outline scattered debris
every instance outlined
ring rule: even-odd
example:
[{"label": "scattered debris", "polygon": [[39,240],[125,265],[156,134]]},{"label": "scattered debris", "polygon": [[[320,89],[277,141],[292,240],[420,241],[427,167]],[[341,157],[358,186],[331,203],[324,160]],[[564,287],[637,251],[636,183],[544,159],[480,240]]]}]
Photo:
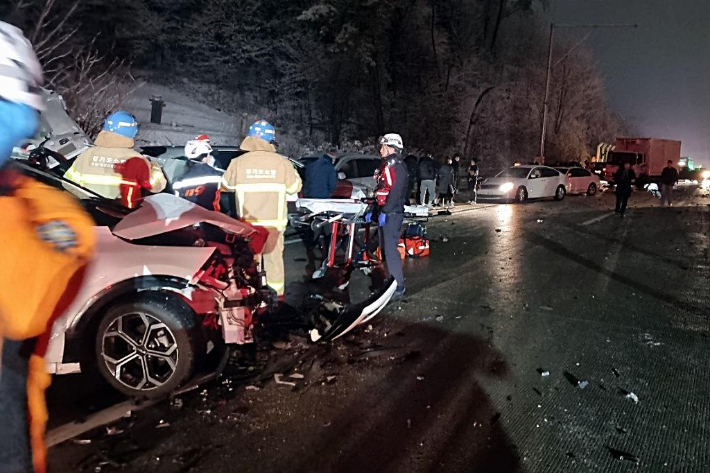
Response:
[{"label": "scattered debris", "polygon": [[545,221],[542,219],[537,219],[537,223],[542,223]]},{"label": "scattered debris", "polygon": [[326,381],[328,384],[332,384],[337,380],[337,376],[331,375],[326,377]]},{"label": "scattered debris", "polygon": [[625,398],[632,400],[634,403],[638,403],[639,402],[639,398],[638,397],[635,393],[631,392],[629,392],[629,393],[625,395]]},{"label": "scattered debris", "polygon": [[536,388],[533,388],[533,391],[540,396],[542,396],[543,395],[541,391]]},{"label": "scattered debris", "polygon": [[495,232],[500,233],[502,230],[499,228],[497,228],[496,227]]},{"label": "scattered debris", "polygon": [[612,368],[612,372],[614,373],[616,377],[620,377],[620,373],[619,372],[616,368]]},{"label": "scattered debris", "polygon": [[92,441],[89,439],[75,439],[72,441],[76,444],[82,445],[86,445],[91,444]]},{"label": "scattered debris", "polygon": [[259,391],[261,388],[257,386],[253,385],[249,385],[244,388],[248,391]]},{"label": "scattered debris", "polygon": [[634,455],[630,453],[607,446],[605,448],[609,451],[613,458],[617,460],[628,461],[636,464],[640,463],[640,459]]},{"label": "scattered debris", "polygon": [[570,384],[575,387],[579,387],[580,389],[584,389],[588,385],[588,381],[578,379],[578,378],[569,372],[564,370],[563,374]]},{"label": "scattered debris", "polygon": [[275,349],[279,350],[283,350],[287,349],[291,347],[291,343],[284,341],[279,340],[275,341],[272,341],[271,344]]},{"label": "scattered debris", "polygon": [[418,376],[416,377],[417,381],[424,381],[425,377],[423,376]]},{"label": "scattered debris", "polygon": [[578,385],[580,389],[582,389],[586,388],[589,383],[585,380],[586,381],[580,381]]},{"label": "scattered debris", "polygon": [[536,371],[543,377],[548,377],[550,374],[548,370],[543,370],[542,368],[538,368]]},{"label": "scattered debris", "polygon": [[277,384],[282,385],[286,385],[290,386],[295,387],[297,386],[295,382],[285,381],[281,378],[283,378],[283,374],[279,373],[275,373],[274,376],[274,380]]},{"label": "scattered debris", "polygon": [[568,456],[568,457],[573,459],[576,458],[575,454],[572,452],[567,452],[566,456]]},{"label": "scattered debris", "polygon": [[304,379],[305,377],[303,374],[299,373],[293,373],[289,375],[289,378],[296,379]]},{"label": "scattered debris", "polygon": [[411,425],[412,425],[411,419],[407,419],[407,429],[411,429]]},{"label": "scattered debris", "polygon": [[123,433],[123,430],[121,430],[114,426],[109,426],[107,427],[106,428],[106,435],[109,436],[114,436]]},{"label": "scattered debris", "polygon": [[158,429],[170,427],[171,424],[161,419],[156,427]]},{"label": "scattered debris", "polygon": [[435,318],[435,320],[438,322],[442,322],[444,320],[444,316],[440,315]]},{"label": "scattered debris", "polygon": [[180,398],[176,398],[173,398],[170,403],[172,409],[178,410],[182,408],[183,406],[183,400]]},{"label": "scattered debris", "polygon": [[622,434],[626,434],[627,432],[627,430],[626,429],[622,427],[617,425],[616,428],[617,432],[621,433]]},{"label": "scattered debris", "polygon": [[544,306],[540,306],[540,309],[546,311],[551,311],[555,310],[551,307],[543,305]]},{"label": "scattered debris", "polygon": [[440,241],[445,243],[449,241],[449,238],[444,236],[441,236],[440,239]]}]

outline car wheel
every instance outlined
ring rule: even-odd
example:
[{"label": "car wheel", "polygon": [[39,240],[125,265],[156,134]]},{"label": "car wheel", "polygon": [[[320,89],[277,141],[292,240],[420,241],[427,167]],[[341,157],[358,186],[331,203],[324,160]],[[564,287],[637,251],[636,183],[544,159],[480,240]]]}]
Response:
[{"label": "car wheel", "polygon": [[95,339],[95,349],[98,372],[116,389],[127,396],[143,398],[158,398],[170,393],[190,379],[206,351],[204,335],[193,311],[186,303],[172,295],[154,293],[139,296],[132,300],[110,308],[99,324]]},{"label": "car wheel", "polygon": [[590,183],[587,190],[587,195],[591,196],[595,195],[597,191],[597,187],[595,183]]},{"label": "car wheel", "polygon": [[565,186],[559,185],[554,196],[555,200],[559,201],[563,200],[566,194]]},{"label": "car wheel", "polygon": [[521,203],[526,201],[528,197],[528,193],[525,187],[522,186],[517,189],[516,194],[515,201]]}]

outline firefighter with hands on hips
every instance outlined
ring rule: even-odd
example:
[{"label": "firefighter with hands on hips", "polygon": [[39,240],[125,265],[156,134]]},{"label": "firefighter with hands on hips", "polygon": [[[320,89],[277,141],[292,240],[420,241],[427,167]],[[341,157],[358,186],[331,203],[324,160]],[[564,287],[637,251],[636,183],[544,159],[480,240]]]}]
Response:
[{"label": "firefighter with hands on hips", "polygon": [[397,281],[397,287],[393,299],[402,298],[405,292],[405,283],[403,273],[401,256],[397,248],[399,243],[404,216],[404,206],[407,201],[407,194],[409,178],[407,168],[402,158],[403,142],[400,135],[392,133],[383,136],[379,142],[379,152],[383,160],[383,166],[377,177],[376,200],[376,208],[365,216],[367,222],[372,221],[373,215],[377,215],[378,224],[381,230],[381,245],[384,252],[386,266],[389,273]]},{"label": "firefighter with hands on hips", "polygon": [[129,112],[117,111],[109,115],[105,120],[102,131],[98,135],[95,141],[95,146],[79,155],[64,177],[109,199],[119,199],[124,206],[130,209],[137,208],[143,196],[143,190],[158,194],[166,188],[166,179],[159,164],[152,162],[133,149],[135,144],[134,139],[138,131],[138,125],[135,119]]},{"label": "firefighter with hands on hips", "polygon": [[0,226],[0,259],[3,271],[0,275],[0,473],[42,473],[46,471],[46,451],[44,437],[48,417],[44,394],[52,379],[46,371],[44,359],[53,321],[69,305],[79,289],[84,270],[91,257],[95,241],[93,222],[68,193],[51,188],[19,173],[10,161],[12,149],[35,135],[39,125],[39,112],[42,108],[41,86],[43,73],[31,46],[20,30],[0,21]]},{"label": "firefighter with hands on hips", "polygon": [[212,155],[212,148],[208,140],[200,139],[199,138],[187,142],[184,150],[187,161],[187,169],[179,179],[172,183],[172,189],[175,194],[208,210],[220,211],[220,191],[222,179],[222,172],[214,168],[215,159]]},{"label": "firefighter with hands on hips", "polygon": [[269,234],[263,251],[264,267],[267,283],[277,294],[283,301],[285,290],[285,275],[283,258],[284,242],[284,232],[288,223],[287,204],[287,195],[297,194],[301,190],[302,184],[300,177],[287,157],[277,154],[274,144],[275,128],[265,120],[260,120],[252,124],[240,146],[246,153],[232,160],[223,177],[223,191],[236,193],[236,210],[239,218],[255,226],[264,228]]}]

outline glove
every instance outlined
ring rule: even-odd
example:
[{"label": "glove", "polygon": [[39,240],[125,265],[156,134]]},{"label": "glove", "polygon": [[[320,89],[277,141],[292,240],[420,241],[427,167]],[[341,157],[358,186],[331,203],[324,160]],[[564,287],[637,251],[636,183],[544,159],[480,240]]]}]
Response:
[{"label": "glove", "polygon": [[372,222],[372,218],[373,214],[371,210],[370,212],[367,213],[365,217],[365,221],[366,223],[370,223]]},{"label": "glove", "polygon": [[382,213],[380,213],[378,217],[378,223],[381,227],[385,225],[386,223],[387,217],[386,219],[386,214]]}]

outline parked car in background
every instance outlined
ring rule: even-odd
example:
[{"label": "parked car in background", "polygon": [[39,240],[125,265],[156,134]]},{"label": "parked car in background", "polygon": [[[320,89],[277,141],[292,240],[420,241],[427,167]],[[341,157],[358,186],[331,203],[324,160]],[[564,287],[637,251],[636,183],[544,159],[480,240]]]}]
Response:
[{"label": "parked car in background", "polygon": [[556,200],[562,200],[571,188],[568,176],[551,167],[531,165],[512,166],[502,171],[492,178],[485,179],[480,186],[477,199],[513,200],[523,202],[529,199],[547,198],[552,197]]},{"label": "parked car in background", "polygon": [[580,194],[595,195],[601,186],[600,178],[597,174],[585,169],[577,167],[565,168],[567,167],[556,167],[556,169],[568,177],[570,184],[569,194]]},{"label": "parked car in background", "polygon": [[[356,153],[344,153],[336,156],[334,164],[339,180],[346,180],[352,183],[354,187],[362,188],[363,187],[374,191],[377,184],[374,177],[375,172],[379,170],[382,160],[379,156]],[[320,157],[320,155],[310,155],[300,158],[298,161],[306,166]]]}]

